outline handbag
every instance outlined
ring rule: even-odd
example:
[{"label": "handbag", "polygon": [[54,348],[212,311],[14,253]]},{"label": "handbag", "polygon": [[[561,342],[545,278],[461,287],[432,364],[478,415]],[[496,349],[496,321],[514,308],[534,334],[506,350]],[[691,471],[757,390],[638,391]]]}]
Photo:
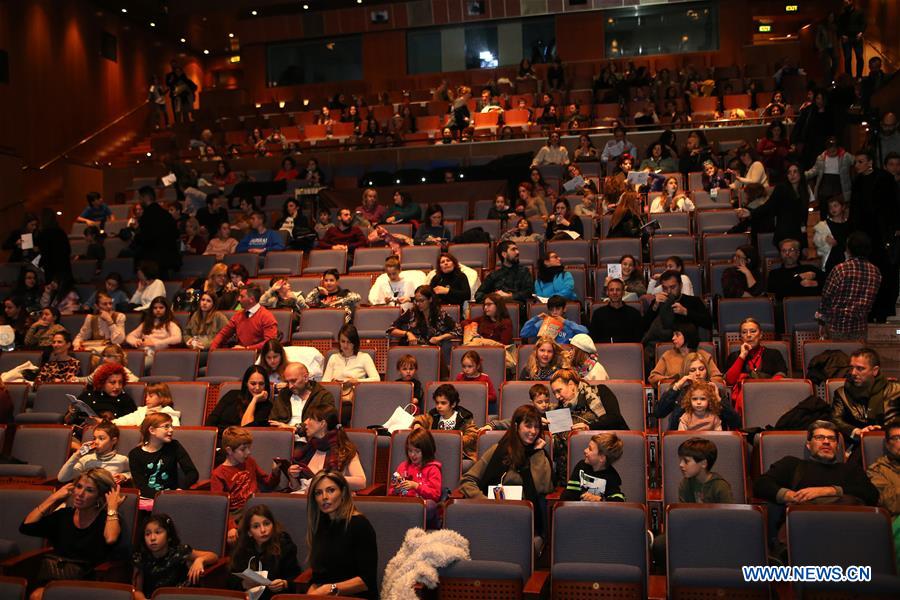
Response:
[{"label": "handbag", "polygon": [[83,580],[91,578],[93,573],[93,567],[86,561],[71,559],[52,554],[48,554],[42,558],[38,571],[37,579],[42,582],[58,580]]},{"label": "handbag", "polygon": [[[393,413],[384,424],[383,427],[390,433],[400,430],[411,428],[414,421],[414,416],[417,409],[415,405],[411,404],[404,406],[400,406],[396,407]],[[408,412],[407,407],[412,407],[413,413]]]}]

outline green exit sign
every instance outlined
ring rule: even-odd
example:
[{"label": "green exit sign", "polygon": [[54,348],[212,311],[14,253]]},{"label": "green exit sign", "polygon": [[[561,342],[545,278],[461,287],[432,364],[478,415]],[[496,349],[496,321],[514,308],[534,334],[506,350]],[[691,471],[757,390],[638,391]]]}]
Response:
[{"label": "green exit sign", "polygon": [[796,4],[787,4],[789,5],[785,5],[785,11],[788,12],[797,12],[799,8],[800,7]]},{"label": "green exit sign", "polygon": [[768,33],[772,31],[772,26],[767,24],[762,24],[758,26],[758,31],[761,33]]}]

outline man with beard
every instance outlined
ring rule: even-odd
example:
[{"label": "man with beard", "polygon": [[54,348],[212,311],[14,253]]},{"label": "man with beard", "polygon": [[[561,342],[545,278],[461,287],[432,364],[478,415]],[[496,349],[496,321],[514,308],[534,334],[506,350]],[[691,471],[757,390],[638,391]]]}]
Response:
[{"label": "man with beard", "polygon": [[784,517],[786,504],[853,504],[861,502],[872,507],[878,502],[878,492],[859,465],[837,460],[839,429],[829,421],[817,420],[808,427],[806,447],[811,458],[805,459],[795,456],[786,456],[773,463],[765,474],[756,479],[753,485],[753,495],[767,501],[770,543],[777,544],[777,536]]},{"label": "man with beard", "polygon": [[660,342],[667,342],[671,340],[675,326],[689,323],[698,329],[712,329],[712,317],[704,302],[699,298],[682,293],[681,273],[670,269],[661,275],[659,282],[660,288],[644,316],[645,332],[642,342],[645,346],[645,356],[651,359],[655,356],[655,343]]},{"label": "man with beard", "polygon": [[643,330],[642,318],[640,312],[636,308],[626,305],[622,300],[624,293],[624,282],[620,279],[612,279],[607,284],[606,290],[608,298],[608,302],[594,310],[590,323],[590,335],[594,342],[605,343],[639,342],[642,336]]},{"label": "man with beard", "polygon": [[475,301],[481,303],[488,294],[495,292],[501,296],[522,303],[527,302],[532,296],[534,292],[534,283],[530,269],[519,264],[519,248],[513,241],[505,240],[497,245],[496,253],[500,266],[486,277],[475,295]]},{"label": "man with beard", "polygon": [[881,429],[883,423],[893,421],[900,416],[900,383],[888,381],[885,375],[880,372],[880,357],[874,349],[862,348],[850,354],[850,373],[844,385],[836,390],[832,407],[832,420],[843,435],[848,446],[858,444],[861,436],[864,432]]},{"label": "man with beard", "polygon": [[879,490],[879,505],[885,508],[896,518],[900,513],[900,420],[895,420],[885,425],[884,455],[880,457],[868,467],[867,474],[871,482]]},{"label": "man with beard", "polygon": [[319,242],[319,247],[327,249],[348,250],[348,255],[352,255],[356,248],[367,245],[367,238],[361,229],[357,226],[353,224],[353,215],[349,209],[344,208],[339,211],[337,226],[329,228]]},{"label": "man with beard", "polygon": [[312,407],[320,407],[326,405],[334,406],[335,401],[331,393],[320,384],[309,379],[309,372],[306,366],[301,363],[289,363],[284,369],[284,379],[287,385],[271,402],[262,399],[258,405],[255,399],[250,402],[242,418],[242,426],[271,426],[293,430],[302,425]]}]

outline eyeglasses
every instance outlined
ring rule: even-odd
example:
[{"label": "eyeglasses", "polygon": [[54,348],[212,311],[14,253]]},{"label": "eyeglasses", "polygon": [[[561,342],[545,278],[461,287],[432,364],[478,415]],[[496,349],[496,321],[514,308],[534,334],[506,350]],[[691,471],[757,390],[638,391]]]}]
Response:
[{"label": "eyeglasses", "polygon": [[900,435],[893,435],[886,438],[891,442],[900,442]]},{"label": "eyeglasses", "polygon": [[797,254],[799,253],[799,249],[791,247],[792,248],[783,248],[780,253],[787,254]]},{"label": "eyeglasses", "polygon": [[837,436],[833,435],[824,435],[818,434],[820,435],[813,435],[812,438],[814,441],[819,442],[827,441],[833,443],[837,441]]}]

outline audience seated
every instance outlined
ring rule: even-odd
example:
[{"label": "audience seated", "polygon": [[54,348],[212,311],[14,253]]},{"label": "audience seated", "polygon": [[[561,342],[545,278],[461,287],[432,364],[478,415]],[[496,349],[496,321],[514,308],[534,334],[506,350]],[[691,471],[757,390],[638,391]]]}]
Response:
[{"label": "audience seated", "polygon": [[368,300],[370,305],[395,305],[400,306],[402,310],[408,310],[414,306],[412,302],[416,287],[425,283],[420,270],[401,271],[401,264],[398,256],[389,256],[384,262],[384,273],[377,277],[369,291]]},{"label": "audience seated", "polygon": [[361,464],[358,451],[340,424],[338,410],[332,405],[322,405],[309,409],[308,415],[303,424],[306,440],[305,444],[295,445],[293,462],[288,469],[289,483],[292,490],[303,492],[310,490],[310,479],[315,479],[320,472],[328,473],[337,472],[344,476],[351,490],[358,490],[366,487],[366,475]]},{"label": "audience seated", "polygon": [[277,339],[278,335],[277,323],[274,317],[266,308],[259,304],[262,293],[257,285],[249,285],[240,289],[239,299],[242,308],[233,316],[225,327],[215,336],[210,345],[210,350],[214,350],[220,347],[226,347],[234,341],[231,347],[235,349],[260,349],[268,340]]},{"label": "audience seated", "polygon": [[862,348],[851,353],[849,374],[845,383],[833,392],[831,420],[843,436],[846,447],[858,452],[861,441],[861,436],[867,432],[883,428],[885,424],[893,421],[900,417],[900,383],[888,380],[880,370],[880,358],[877,352],[870,348]]},{"label": "audience seated", "polygon": [[[191,486],[197,482],[199,474],[191,458],[185,449],[174,437],[175,432],[171,415],[157,412],[147,415],[140,427],[141,437],[140,444],[131,450],[128,455],[130,469],[134,484],[139,490],[145,506],[150,507],[156,494],[163,490],[173,490]],[[179,471],[183,475],[183,479],[179,477]]]},{"label": "audience seated", "polygon": [[215,553],[203,550],[196,550],[181,542],[172,518],[160,512],[149,516],[143,523],[142,535],[138,535],[138,549],[132,558],[134,569],[134,600],[148,600],[159,587],[178,587],[185,584],[198,585],[206,567],[212,566],[218,558]]},{"label": "audience seated", "polygon": [[640,342],[643,335],[644,328],[641,314],[636,308],[627,305],[623,302],[625,285],[621,279],[609,279],[606,283],[606,291],[607,297],[605,303],[595,309],[591,318],[589,331],[592,339],[597,343]]},{"label": "audience seated", "polygon": [[305,298],[306,305],[310,308],[340,308],[344,310],[346,324],[351,322],[354,312],[361,299],[359,294],[339,286],[340,275],[337,269],[329,269],[323,272],[321,284],[312,290]]}]

